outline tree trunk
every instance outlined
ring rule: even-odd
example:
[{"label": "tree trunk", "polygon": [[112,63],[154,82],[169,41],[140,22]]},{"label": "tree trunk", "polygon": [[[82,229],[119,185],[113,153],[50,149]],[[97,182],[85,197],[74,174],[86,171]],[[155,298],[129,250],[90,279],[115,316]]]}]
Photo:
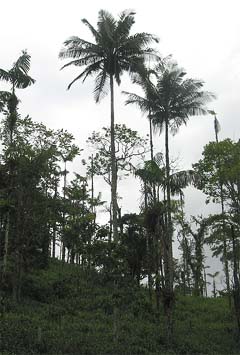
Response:
[{"label": "tree trunk", "polygon": [[170,343],[173,331],[173,265],[172,242],[172,233],[171,210],[171,203],[170,180],[170,171],[169,152],[168,119],[166,116],[165,121],[165,148],[166,170],[166,179],[167,201],[167,209],[166,242],[166,251],[167,253],[165,263],[165,310],[167,318],[167,331],[168,343]]},{"label": "tree trunk", "polygon": [[232,239],[233,251],[233,275],[234,285],[233,294],[235,310],[236,318],[238,327],[238,331],[240,334],[240,284],[238,272],[237,252],[235,236],[234,228],[232,225],[231,228]]},{"label": "tree trunk", "polygon": [[231,309],[231,294],[229,276],[229,270],[227,257],[227,253],[226,234],[226,225],[224,216],[225,216],[224,204],[223,193],[222,183],[220,181],[221,200],[221,210],[222,214],[223,230],[223,254],[224,270],[226,283],[227,291],[229,306]]},{"label": "tree trunk", "polygon": [[[152,121],[150,117],[149,119],[149,123],[150,139],[150,146],[151,158],[152,162],[154,160],[153,149],[153,141],[152,126]],[[150,110],[149,112],[149,117],[150,115]]]},{"label": "tree trunk", "polygon": [[3,277],[5,276],[7,269],[8,252],[9,236],[10,218],[10,213],[8,210],[6,218],[5,234],[4,247],[3,267]]},{"label": "tree trunk", "polygon": [[112,214],[113,236],[113,240],[116,242],[118,239],[118,230],[117,213],[118,209],[117,198],[117,168],[116,164],[115,147],[115,128],[114,123],[115,125],[114,118],[114,89],[113,76],[111,73],[110,77],[110,81],[111,101],[111,190],[112,210]]},{"label": "tree trunk", "polygon": [[[65,205],[66,195],[66,183],[67,175],[66,164],[66,160],[65,162],[64,179],[63,195],[64,203]],[[65,261],[66,253],[66,249],[64,241],[64,238],[63,239],[62,244],[62,259],[63,263]],[[63,236],[64,237],[65,229],[65,211],[63,214]],[[64,207],[65,209],[65,206]]]},{"label": "tree trunk", "polygon": [[57,184],[57,179],[55,180],[54,195],[54,217],[53,228],[53,232],[52,249],[52,257],[54,260],[56,253],[55,254],[56,245],[56,234],[57,230],[56,213],[57,213],[56,208],[57,189],[58,185]]}]

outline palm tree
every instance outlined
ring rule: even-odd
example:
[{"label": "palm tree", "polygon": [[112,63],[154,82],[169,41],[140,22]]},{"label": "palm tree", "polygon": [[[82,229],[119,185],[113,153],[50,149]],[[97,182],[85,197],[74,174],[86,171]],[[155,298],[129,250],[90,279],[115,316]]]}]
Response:
[{"label": "palm tree", "polygon": [[[229,306],[231,309],[231,296],[230,283],[229,278],[230,280],[229,273],[229,267],[227,258],[227,254],[226,233],[225,212],[224,198],[223,191],[223,184],[220,178],[219,180],[220,193],[221,205],[222,220],[223,240],[223,258],[225,277],[226,282],[228,297]],[[220,130],[220,124],[217,118],[217,116],[216,112],[212,110],[208,110],[208,114],[209,113],[214,116],[214,125],[215,137],[216,143],[220,143],[219,142],[218,134]],[[220,158],[219,160],[219,170],[220,168]]]},{"label": "palm tree", "polygon": [[[186,124],[190,116],[201,114],[207,114],[207,110],[204,105],[213,98],[213,94],[206,92],[202,90],[203,85],[203,81],[194,79],[185,79],[186,72],[185,72],[174,63],[169,61],[169,63],[165,64],[160,63],[157,69],[158,76],[156,85],[154,88],[154,105],[152,109],[152,117],[153,125],[161,132],[164,127],[165,131],[165,155],[166,177],[167,207],[167,228],[168,250],[168,262],[166,266],[166,285],[170,299],[173,291],[173,266],[172,243],[171,201],[170,169],[169,154],[169,130],[174,134],[182,124]],[[171,309],[169,309],[169,313],[171,313]]]},{"label": "palm tree", "polygon": [[[22,89],[26,88],[36,81],[28,75],[30,68],[30,61],[31,57],[26,51],[22,51],[22,53],[10,70],[0,69],[0,79],[6,82],[11,84],[11,92],[1,91],[0,94],[0,111],[5,109],[5,112],[7,116],[7,123],[10,134],[10,143],[9,145],[12,151],[13,145],[13,133],[18,117],[17,108],[19,101],[15,93],[15,88]],[[10,210],[8,209],[6,217],[5,237],[4,246],[3,275],[5,275],[7,266],[8,250],[9,237],[10,223]],[[10,200],[10,192],[12,188],[12,164],[9,164],[9,177],[10,181],[9,185],[8,200]],[[8,201],[8,206],[11,203]]]},{"label": "palm tree", "polygon": [[[28,75],[30,68],[30,61],[31,57],[26,51],[22,51],[22,53],[10,70],[0,69],[0,80],[10,83],[11,87],[11,93],[5,92],[1,92],[0,95],[0,101],[4,102],[1,99],[4,99],[7,104],[8,112],[8,120],[7,118],[10,134],[10,144],[12,144],[13,135],[13,131],[15,126],[18,115],[17,114],[17,106],[19,101],[15,94],[15,88],[22,89],[26,88],[31,85],[36,81]],[[0,108],[4,106],[0,103]]]},{"label": "palm tree", "polygon": [[[129,99],[127,103],[136,103],[142,110],[149,111],[149,102],[151,106],[151,119],[154,127],[161,132],[165,128],[165,156],[166,178],[167,210],[167,221],[166,228],[167,238],[168,260],[166,263],[166,288],[169,299],[168,325],[171,329],[171,320],[173,292],[173,266],[172,243],[171,201],[171,194],[169,150],[169,129],[172,133],[176,133],[178,129],[182,124],[186,124],[190,116],[201,114],[207,114],[207,110],[204,105],[215,96],[208,92],[202,91],[203,81],[192,79],[185,79],[186,73],[174,63],[169,61],[159,63],[155,69],[157,76],[157,81],[155,85],[149,81],[147,87],[147,101],[140,100],[133,94],[129,94]],[[169,335],[173,332],[169,328]]]},{"label": "palm tree", "polygon": [[121,82],[121,77],[124,72],[133,73],[138,71],[143,66],[146,56],[156,56],[155,51],[147,46],[151,43],[158,40],[153,35],[146,33],[138,33],[134,35],[130,35],[130,31],[134,23],[134,12],[124,11],[119,15],[119,19],[115,20],[113,16],[108,12],[104,10],[100,10],[96,30],[85,18],[81,21],[87,26],[94,38],[94,43],[90,42],[75,36],[70,38],[64,42],[64,47],[60,52],[59,56],[63,59],[68,58],[74,58],[70,62],[64,65],[63,68],[73,65],[76,66],[84,67],[80,74],[68,85],[68,90],[73,83],[80,79],[84,80],[88,77],[96,74],[94,94],[95,101],[99,102],[101,98],[105,96],[110,88],[111,104],[111,191],[112,206],[113,234],[115,240],[118,236],[117,221],[117,174],[115,154],[114,131],[114,80],[119,86]]}]

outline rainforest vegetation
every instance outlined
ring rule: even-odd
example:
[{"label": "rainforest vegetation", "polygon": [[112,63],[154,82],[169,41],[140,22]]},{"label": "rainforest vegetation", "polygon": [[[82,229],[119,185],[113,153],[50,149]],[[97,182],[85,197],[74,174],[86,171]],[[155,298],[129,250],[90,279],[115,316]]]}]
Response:
[{"label": "rainforest vegetation", "polygon": [[[132,34],[135,12],[124,11],[116,19],[108,11],[100,10],[96,27],[83,18],[82,24],[86,26],[93,38],[92,42],[76,36],[66,39],[59,54],[65,72],[70,65],[79,69],[77,77],[69,79],[68,89],[86,80],[95,80],[94,98],[97,103],[107,95],[109,100],[109,126],[93,132],[88,138],[86,143],[93,153],[81,161],[87,174],[69,173],[68,166],[83,150],[76,145],[73,134],[62,129],[54,130],[28,116],[22,117],[18,93],[36,82],[31,75],[31,55],[24,50],[10,68],[0,68],[0,79],[9,89],[0,91],[0,132],[1,136],[0,171],[0,353],[4,355],[43,354],[135,354],[240,354],[240,143],[229,138],[221,141],[219,137],[219,124],[216,113],[209,109],[209,103],[216,99],[214,94],[207,91],[202,80],[191,78],[170,56],[162,57],[155,48],[159,38],[146,32]],[[178,170],[171,158],[171,146],[168,138],[195,115],[207,115],[213,119],[216,139],[203,147],[202,158],[189,170]],[[136,105],[149,123],[149,131],[146,137],[115,120],[115,88],[120,85],[124,74],[130,75],[132,92],[123,91],[126,105]],[[205,217],[197,215],[189,217],[185,214],[184,189],[190,185],[206,194],[206,202],[215,204],[219,212]],[[139,210],[124,214],[119,206],[120,196],[118,192],[119,180],[132,176],[141,184]],[[95,178],[101,178],[111,193],[110,201],[103,201],[101,192],[95,189]],[[209,274],[206,260],[207,253],[219,259],[223,267]],[[163,133],[165,148],[162,153],[154,149],[154,132]],[[107,224],[100,223],[99,212],[105,208]],[[223,287],[218,289],[216,281],[221,273],[224,278]],[[179,254],[175,255],[173,244],[178,246]]]}]

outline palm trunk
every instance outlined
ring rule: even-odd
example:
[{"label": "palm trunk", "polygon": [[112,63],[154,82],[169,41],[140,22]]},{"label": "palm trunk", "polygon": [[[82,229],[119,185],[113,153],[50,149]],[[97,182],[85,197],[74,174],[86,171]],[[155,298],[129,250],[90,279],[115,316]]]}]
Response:
[{"label": "palm trunk", "polygon": [[[152,125],[152,121],[150,117],[151,117],[151,112],[149,109],[149,123],[150,139],[150,145],[151,159],[152,163],[154,161],[153,148],[153,142]],[[156,201],[156,185],[154,182],[152,185],[153,195],[153,200],[155,204]]]},{"label": "palm trunk", "polygon": [[[149,124],[150,140],[150,146],[151,158],[152,162],[154,160],[153,149],[153,141],[152,126],[152,121],[150,117],[149,119]],[[149,112],[149,117],[150,115],[150,110]]]},{"label": "palm trunk", "polygon": [[52,249],[52,258],[55,259],[56,241],[57,228],[56,215],[57,214],[56,207],[57,191],[58,184],[57,183],[57,179],[55,179],[54,196],[54,219],[53,232]]},{"label": "palm trunk", "polygon": [[111,73],[110,77],[110,81],[111,101],[111,190],[112,210],[112,214],[113,236],[113,240],[117,242],[118,236],[118,232],[117,213],[118,209],[117,198],[117,168],[116,164],[115,147],[115,128],[114,123],[115,125],[114,118],[114,89],[113,76]]},{"label": "palm trunk", "polygon": [[3,276],[5,276],[7,270],[8,252],[9,236],[10,218],[10,213],[8,210],[6,218],[5,234],[4,247],[3,267]]},{"label": "palm trunk", "polygon": [[[66,164],[66,160],[65,162],[64,179],[63,195],[64,205],[66,201],[66,189],[67,175]],[[66,254],[66,249],[64,241],[64,238],[63,239],[62,244],[62,260],[64,263]],[[63,217],[63,236],[64,237],[65,229],[65,212],[64,210]],[[64,207],[65,209],[65,206]]]},{"label": "palm trunk", "polygon": [[227,256],[227,252],[226,233],[226,225],[224,216],[225,216],[224,204],[223,193],[222,185],[220,182],[221,198],[221,210],[222,214],[223,230],[223,235],[224,233],[223,240],[223,256],[224,268],[225,276],[227,291],[229,306],[231,309],[231,294],[229,276],[229,270]]},{"label": "palm trunk", "polygon": [[167,332],[168,342],[170,343],[173,331],[173,298],[173,265],[172,242],[172,233],[171,210],[171,206],[170,183],[170,173],[169,150],[169,143],[168,138],[169,140],[168,129],[168,116],[165,119],[165,148],[166,170],[166,179],[167,201],[167,223],[166,227],[167,231],[166,236],[166,251],[167,253],[165,263],[165,284],[166,288],[165,293],[165,310],[167,318]]}]

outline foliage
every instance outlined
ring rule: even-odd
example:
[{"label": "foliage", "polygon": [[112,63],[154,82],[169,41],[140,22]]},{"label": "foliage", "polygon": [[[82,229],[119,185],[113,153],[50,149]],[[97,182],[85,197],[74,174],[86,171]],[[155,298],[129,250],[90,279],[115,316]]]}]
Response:
[{"label": "foliage", "polygon": [[[147,140],[139,136],[138,132],[126,127],[124,124],[115,124],[115,135],[116,157],[116,162],[119,180],[122,176],[127,176],[129,172],[134,170],[134,165],[136,165],[136,158],[143,158],[147,150],[146,148]],[[92,173],[95,175],[103,176],[104,180],[109,184],[111,184],[111,147],[110,149],[111,142],[110,135],[111,133],[109,128],[103,127],[102,132],[96,132],[94,131],[87,141],[88,145],[94,149],[96,153],[93,157],[93,165],[88,167],[88,176]]]},{"label": "foliage", "polygon": [[[124,284],[118,291],[118,338],[114,342],[112,333],[113,317],[113,302],[117,299],[113,295],[113,288],[103,280],[101,274],[91,271],[82,271],[74,266],[65,264],[55,261],[48,270],[35,272],[31,277],[31,284],[28,285],[26,297],[21,304],[16,306],[9,299],[5,299],[5,312],[2,316],[0,327],[2,338],[0,349],[1,353],[17,354],[21,353],[32,354],[93,354],[97,353],[102,354],[151,354],[156,355],[160,353],[167,354],[239,354],[239,350],[233,333],[231,313],[228,311],[226,298],[202,299],[191,297],[179,297],[175,313],[176,332],[171,349],[167,347],[163,331],[164,326],[162,314],[157,320],[151,310],[145,288],[135,288],[130,284]],[[60,293],[57,284],[65,285],[65,291]],[[36,297],[36,288],[46,290]]]}]

